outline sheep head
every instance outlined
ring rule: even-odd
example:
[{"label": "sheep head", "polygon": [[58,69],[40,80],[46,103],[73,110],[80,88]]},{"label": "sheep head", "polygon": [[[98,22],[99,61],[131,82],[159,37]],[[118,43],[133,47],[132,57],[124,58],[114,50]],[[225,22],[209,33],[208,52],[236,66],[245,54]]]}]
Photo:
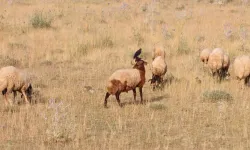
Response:
[{"label": "sheep head", "polygon": [[134,65],[133,68],[140,70],[144,70],[145,72],[145,68],[144,65],[147,65],[147,62],[141,59],[139,56],[141,53],[141,47],[140,49],[136,51],[133,57],[135,62],[136,63],[132,65]]},{"label": "sheep head", "polygon": [[142,60],[136,61],[136,64],[132,67],[135,69],[141,70],[145,70],[144,64],[145,65],[147,65],[147,62],[141,59]]},{"label": "sheep head", "polygon": [[161,78],[159,76],[153,75],[151,80],[150,78],[149,80],[147,81],[151,83],[150,84],[153,88],[154,90],[158,84],[159,86],[160,81],[161,83]]}]

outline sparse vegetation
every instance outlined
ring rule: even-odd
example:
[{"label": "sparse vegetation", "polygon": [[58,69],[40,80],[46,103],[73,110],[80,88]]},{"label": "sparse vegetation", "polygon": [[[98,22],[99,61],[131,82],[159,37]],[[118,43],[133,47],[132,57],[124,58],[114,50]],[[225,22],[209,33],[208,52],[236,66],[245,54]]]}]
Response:
[{"label": "sparse vegetation", "polygon": [[[4,97],[0,96],[1,103],[0,108],[0,149],[108,149],[112,150],[129,149],[161,149],[250,149],[250,116],[249,88],[241,89],[234,77],[233,68],[229,67],[230,78],[218,84],[204,70],[199,58],[199,50],[207,47],[212,48],[219,47],[224,49],[232,59],[232,64],[236,56],[249,54],[250,47],[248,33],[250,29],[250,8],[248,0],[233,0],[219,5],[217,0],[181,0],[175,1],[165,0],[128,1],[82,0],[45,1],[35,0],[2,0],[0,6],[0,67],[11,65],[22,68],[32,73],[32,83],[34,83],[33,104],[29,107],[25,105],[21,96],[17,94],[15,106],[11,107],[4,105]],[[121,94],[121,102],[124,107],[120,108],[117,104],[115,96],[109,98],[108,109],[103,108],[107,79],[115,70],[123,68],[132,68],[131,61],[135,50],[142,48],[142,58],[148,62],[146,69],[146,82],[142,92],[146,105],[139,104],[140,100],[139,90],[134,101],[132,92]],[[153,91],[148,81],[152,76],[150,65],[152,61],[151,52],[155,43],[164,45],[168,70],[164,78],[164,87],[160,90]],[[9,98],[14,98],[11,93]]]},{"label": "sparse vegetation", "polygon": [[152,109],[157,110],[162,110],[166,109],[166,106],[165,105],[160,103],[154,103],[156,102],[152,103],[148,106]]},{"label": "sparse vegetation", "polygon": [[190,49],[186,40],[184,37],[181,37],[178,45],[177,54],[186,54],[190,53]]},{"label": "sparse vegetation", "polygon": [[31,18],[30,21],[31,25],[35,28],[47,28],[51,27],[52,19],[52,18],[47,15],[43,12],[35,12]]},{"label": "sparse vegetation", "polygon": [[64,105],[63,102],[57,103],[55,103],[55,100],[51,99],[50,101],[49,99],[49,104],[46,111],[45,112],[44,119],[45,119],[47,130],[46,128],[47,139],[48,141],[53,142],[53,141],[60,142],[68,142],[74,140],[76,133],[76,126],[74,121],[69,111],[69,105],[67,106]]},{"label": "sparse vegetation", "polygon": [[136,41],[138,46],[140,46],[144,43],[144,39],[142,35],[141,36],[140,32],[135,29],[133,29],[133,34],[135,42]]},{"label": "sparse vegetation", "polygon": [[203,99],[205,100],[209,100],[213,102],[217,102],[222,100],[223,102],[223,100],[228,101],[233,100],[233,97],[228,93],[224,91],[218,90],[214,90],[212,91],[205,91],[203,94]]}]

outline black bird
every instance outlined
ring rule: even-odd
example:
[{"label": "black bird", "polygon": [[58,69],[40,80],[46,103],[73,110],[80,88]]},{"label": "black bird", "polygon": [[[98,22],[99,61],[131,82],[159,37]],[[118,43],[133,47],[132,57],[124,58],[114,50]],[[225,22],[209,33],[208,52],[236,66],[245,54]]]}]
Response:
[{"label": "black bird", "polygon": [[133,57],[134,59],[139,60],[141,59],[138,57],[141,53],[141,49],[142,51],[141,47],[140,49],[136,51]]}]

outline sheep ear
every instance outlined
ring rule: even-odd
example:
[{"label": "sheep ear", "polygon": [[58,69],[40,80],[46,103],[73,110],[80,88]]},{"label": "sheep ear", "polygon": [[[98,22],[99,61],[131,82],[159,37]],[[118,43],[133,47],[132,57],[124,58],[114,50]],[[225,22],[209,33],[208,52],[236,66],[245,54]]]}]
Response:
[{"label": "sheep ear", "polygon": [[144,63],[144,65],[147,65],[148,64],[145,60]]}]

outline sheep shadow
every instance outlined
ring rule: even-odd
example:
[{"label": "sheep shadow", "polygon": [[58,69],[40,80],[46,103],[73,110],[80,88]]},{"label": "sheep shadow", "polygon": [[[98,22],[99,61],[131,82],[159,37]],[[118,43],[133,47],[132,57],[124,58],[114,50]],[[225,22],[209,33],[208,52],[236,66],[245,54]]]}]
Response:
[{"label": "sheep shadow", "polygon": [[163,82],[160,82],[157,86],[156,84],[155,88],[151,88],[154,90],[152,91],[162,90],[167,86],[168,87],[169,86],[175,82],[179,82],[181,80],[177,78],[171,74],[169,74],[161,81]]},{"label": "sheep shadow", "polygon": [[152,102],[162,101],[162,100],[170,97],[168,96],[170,95],[166,94],[161,96],[156,96],[152,97],[149,99],[144,99],[143,103],[142,104],[140,100],[133,101],[135,100],[129,101],[121,102],[122,107],[126,106],[127,105],[135,105],[144,104],[144,105],[148,103],[154,103]]},{"label": "sheep shadow", "polygon": [[149,99],[151,100],[146,101],[150,103],[160,101],[164,99],[169,98],[169,95],[167,94],[160,96],[155,96],[151,98]]},{"label": "sheep shadow", "polygon": [[[32,99],[30,100],[29,101],[31,105],[39,104],[40,103],[44,104],[46,103],[46,99],[48,99],[38,90],[34,90],[32,93]],[[26,103],[23,96],[21,95],[17,95],[17,96],[14,102],[15,105],[26,105]]]}]

